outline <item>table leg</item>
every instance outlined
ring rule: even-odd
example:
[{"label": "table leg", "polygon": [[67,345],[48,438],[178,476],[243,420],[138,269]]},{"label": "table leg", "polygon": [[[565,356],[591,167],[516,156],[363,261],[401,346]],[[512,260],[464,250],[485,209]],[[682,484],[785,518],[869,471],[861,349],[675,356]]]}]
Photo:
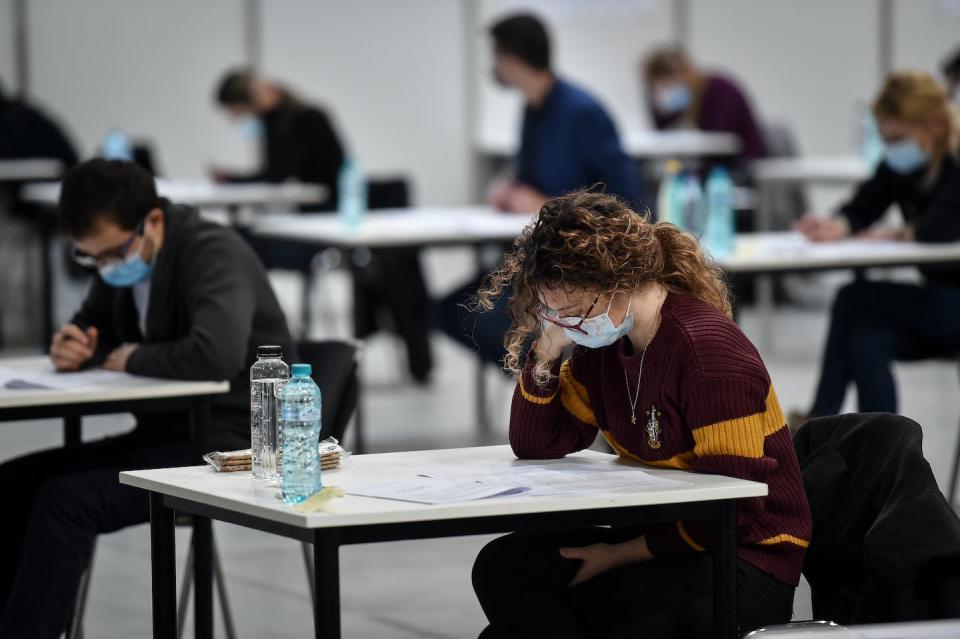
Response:
[{"label": "table leg", "polygon": [[194,516],[192,541],[194,552],[194,601],[195,605],[194,624],[194,635],[196,639],[213,638],[213,577],[212,554],[212,524],[209,518]]},{"label": "table leg", "polygon": [[82,442],[82,417],[78,415],[71,415],[63,418],[63,431],[64,447],[70,447],[79,446]]},{"label": "table leg", "polygon": [[154,639],[174,639],[176,635],[176,577],[175,554],[174,512],[164,504],[162,495],[150,492],[151,547],[152,569],[152,600],[153,634]]},{"label": "table leg", "polygon": [[42,299],[41,303],[42,325],[41,346],[44,352],[48,352],[51,339],[54,333],[54,308],[53,271],[51,261],[53,234],[46,221],[40,221],[41,257],[42,261],[41,268],[41,293]]},{"label": "table leg", "polygon": [[[475,413],[479,439],[482,444],[488,443],[491,429],[488,408],[488,400],[486,370],[486,363],[478,352],[476,358],[475,383]],[[477,271],[482,273],[485,269],[483,258],[483,246],[474,246],[474,255]]]},{"label": "table leg", "polygon": [[209,430],[212,417],[211,396],[197,396],[194,400],[188,416],[190,427],[191,455],[190,464],[202,464],[202,455],[210,451],[206,449],[207,434]]},{"label": "table leg", "polygon": [[714,573],[714,636],[718,639],[737,639],[738,635],[737,565],[736,503],[733,499],[717,502],[717,512],[714,529],[713,569]]},{"label": "table leg", "polygon": [[313,545],[315,573],[315,589],[316,595],[314,606],[315,635],[317,639],[339,639],[341,635],[340,618],[339,559],[339,541],[336,530],[319,530],[315,532]]}]

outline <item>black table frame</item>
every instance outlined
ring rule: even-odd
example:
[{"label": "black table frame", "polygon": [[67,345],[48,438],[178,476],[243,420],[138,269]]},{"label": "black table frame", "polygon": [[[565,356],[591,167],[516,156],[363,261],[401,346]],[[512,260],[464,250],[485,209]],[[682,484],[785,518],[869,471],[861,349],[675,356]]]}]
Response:
[{"label": "black table frame", "polygon": [[[150,490],[153,620],[153,639],[173,639],[176,635],[176,581],[174,524],[177,514],[190,514],[196,520],[217,520],[313,544],[315,571],[315,637],[325,639],[340,638],[339,547],[346,545],[443,537],[571,528],[595,525],[625,525],[683,520],[708,520],[713,522],[713,594],[714,636],[720,639],[737,639],[737,499],[509,515],[479,516],[457,519],[349,526],[311,529],[282,523],[189,499]],[[212,597],[197,598],[197,614],[212,618]],[[208,573],[202,582],[207,589],[210,578]],[[198,639],[213,636],[209,634],[197,634]],[[209,573],[210,565],[201,568]]]},{"label": "black table frame", "polygon": [[[86,416],[121,413],[140,413],[185,412],[189,417],[191,438],[194,443],[199,442],[198,433],[204,432],[211,419],[211,399],[220,392],[195,395],[176,395],[168,397],[95,401],[0,407],[0,422],[58,418],[63,418],[64,447],[80,446],[82,439],[82,418]],[[213,637],[212,527],[210,519],[199,517],[194,519],[192,540],[194,552],[195,608],[195,637]],[[198,459],[201,452],[198,447],[194,454]]]}]

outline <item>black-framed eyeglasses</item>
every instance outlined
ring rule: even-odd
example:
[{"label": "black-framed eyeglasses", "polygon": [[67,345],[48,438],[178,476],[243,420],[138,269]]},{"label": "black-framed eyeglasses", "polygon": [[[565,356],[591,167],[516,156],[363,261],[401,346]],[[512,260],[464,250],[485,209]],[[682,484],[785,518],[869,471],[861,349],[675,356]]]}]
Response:
[{"label": "black-framed eyeglasses", "polygon": [[75,245],[71,246],[71,258],[75,263],[84,268],[94,269],[106,264],[124,260],[135,240],[143,234],[144,228],[144,224],[142,221],[133,231],[132,236],[121,245],[98,256],[91,255],[77,249]]},{"label": "black-framed eyeglasses", "polygon": [[563,328],[585,335],[588,333],[581,327],[585,320],[588,319],[591,312],[602,296],[598,294],[579,321],[575,323],[569,322],[565,322],[564,319],[559,317],[556,311],[542,304],[541,303],[535,312],[537,317],[542,320]]}]

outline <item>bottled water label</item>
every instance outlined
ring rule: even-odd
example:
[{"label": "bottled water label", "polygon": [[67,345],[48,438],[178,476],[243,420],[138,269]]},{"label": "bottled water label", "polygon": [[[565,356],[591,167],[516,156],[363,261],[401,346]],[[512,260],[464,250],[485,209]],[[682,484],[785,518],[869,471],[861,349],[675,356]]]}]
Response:
[{"label": "bottled water label", "polygon": [[251,442],[252,472],[255,477],[261,479],[276,479],[279,475],[278,456],[280,445],[278,427],[278,395],[287,380],[281,379],[261,379],[251,381]]}]

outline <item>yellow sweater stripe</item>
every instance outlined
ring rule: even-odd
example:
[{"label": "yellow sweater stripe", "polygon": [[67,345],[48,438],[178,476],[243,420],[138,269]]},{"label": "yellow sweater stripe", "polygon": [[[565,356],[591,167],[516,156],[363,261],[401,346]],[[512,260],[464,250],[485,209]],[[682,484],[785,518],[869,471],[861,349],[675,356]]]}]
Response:
[{"label": "yellow sweater stripe", "polygon": [[567,411],[583,423],[597,427],[598,425],[595,415],[591,408],[588,393],[585,387],[575,379],[571,371],[569,359],[562,364],[559,376],[560,384],[559,392],[562,404]]},{"label": "yellow sweater stripe", "polygon": [[695,442],[694,451],[699,458],[715,455],[731,455],[757,459],[764,456],[764,444],[766,437],[784,428],[786,423],[775,391],[771,383],[766,399],[764,411],[743,417],[723,421],[692,430]]},{"label": "yellow sweater stripe", "polygon": [[706,549],[702,546],[696,543],[690,536],[686,530],[683,521],[677,521],[676,524],[677,530],[679,535],[684,542],[694,550],[698,552],[705,552]]},{"label": "yellow sweater stripe", "polygon": [[523,398],[529,402],[540,405],[548,404],[556,397],[556,392],[548,396],[540,396],[532,394],[524,388],[523,380],[523,376],[521,375],[518,382],[518,387]]},{"label": "yellow sweater stripe", "polygon": [[673,469],[688,470],[692,468],[692,461],[695,456],[693,451],[682,452],[667,459],[659,460],[645,460],[632,453],[616,440],[613,434],[608,430],[601,430],[602,434],[609,444],[619,456],[636,461],[638,461],[648,466]]},{"label": "yellow sweater stripe", "polygon": [[806,549],[809,545],[809,541],[797,537],[789,534],[779,534],[756,542],[755,543],[759,545],[772,545],[780,543],[790,543]]}]

